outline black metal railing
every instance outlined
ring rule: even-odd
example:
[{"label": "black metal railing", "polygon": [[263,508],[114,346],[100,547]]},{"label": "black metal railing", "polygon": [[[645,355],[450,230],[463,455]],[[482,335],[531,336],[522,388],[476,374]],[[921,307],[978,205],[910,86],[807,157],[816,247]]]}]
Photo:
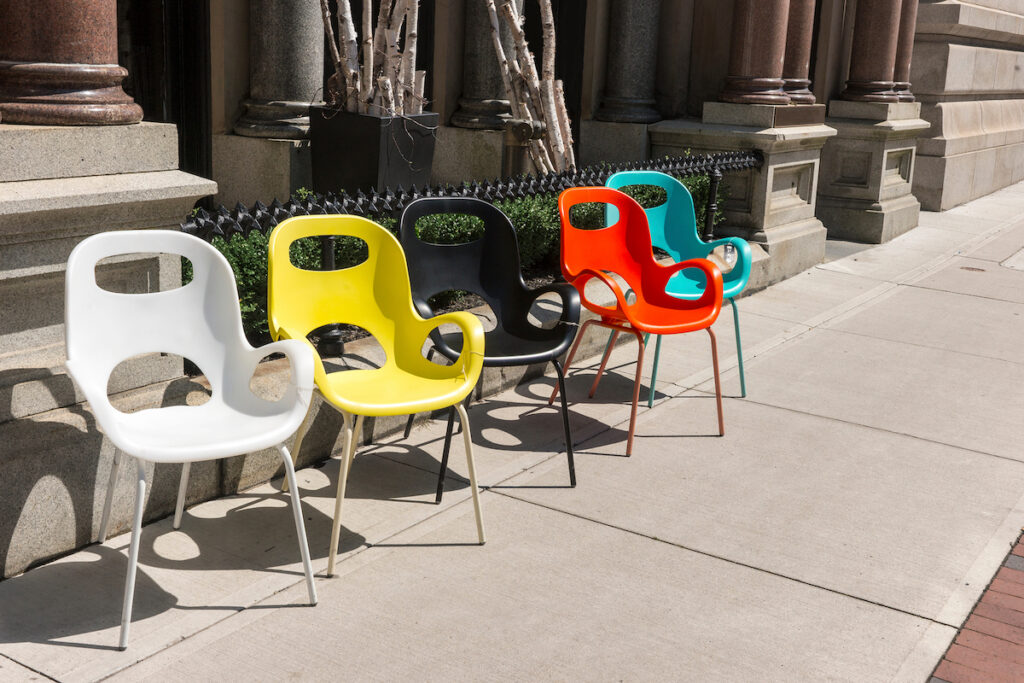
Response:
[{"label": "black metal railing", "polygon": [[446,197],[469,196],[492,202],[560,192],[571,187],[603,185],[609,176],[617,172],[629,170],[655,170],[681,177],[708,175],[710,183],[705,216],[704,239],[713,239],[714,218],[717,211],[717,189],[723,174],[759,167],[764,162],[758,151],[739,151],[705,155],[693,155],[615,164],[605,164],[568,171],[537,175],[523,175],[503,180],[475,181],[456,186],[450,185],[389,189],[368,194],[358,191],[354,196],[347,193],[312,194],[302,198],[293,197],[283,203],[276,199],[268,206],[260,202],[249,208],[239,203],[231,210],[221,206],[212,213],[200,208],[180,225],[182,230],[208,241],[218,236],[228,239],[237,234],[245,236],[255,230],[268,233],[280,222],[293,216],[317,214],[348,214],[368,217],[381,216],[397,217],[408,203],[422,197]]}]

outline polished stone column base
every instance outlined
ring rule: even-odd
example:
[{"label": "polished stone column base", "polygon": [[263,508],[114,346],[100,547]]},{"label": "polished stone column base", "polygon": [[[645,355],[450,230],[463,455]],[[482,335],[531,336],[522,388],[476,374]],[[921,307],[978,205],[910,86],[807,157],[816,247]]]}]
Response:
[{"label": "polished stone column base", "polygon": [[822,152],[821,175],[817,214],[828,230],[828,238],[870,243],[883,243],[917,226],[920,203],[911,193],[916,156],[916,137],[929,128],[929,124],[920,118],[920,103],[881,103],[834,100],[830,102],[828,124],[837,130],[837,135],[826,144]]},{"label": "polished stone column base", "polygon": [[511,117],[511,107],[509,101],[504,99],[475,99],[462,97],[458,99],[459,107],[451,117],[451,125],[456,127],[483,130],[500,130],[504,128],[506,123]]},{"label": "polished stone column base", "polygon": [[852,81],[847,81],[845,90],[841,94],[841,98],[848,101],[877,102],[887,103],[899,101],[899,96],[894,90],[894,83],[890,81]]},{"label": "polished stone column base", "polygon": [[594,116],[598,120],[611,122],[632,123],[652,123],[662,118],[656,107],[655,99],[607,96],[602,99],[602,104]]},{"label": "polished stone column base", "polygon": [[[826,231],[815,215],[820,149],[827,139],[836,134],[833,129],[820,123],[788,126],[739,125],[722,121],[735,118],[744,106],[707,102],[703,121],[681,119],[659,122],[649,126],[652,158],[667,155],[678,155],[689,149],[695,153],[755,149],[762,153],[765,161],[761,168],[726,175],[723,181],[728,193],[722,207],[726,220],[723,226],[716,227],[716,236],[735,235],[748,240],[755,255],[749,287],[759,289],[787,278],[823,261]],[[805,107],[751,107],[753,117],[764,118],[773,110],[799,110]]]},{"label": "polished stone column base", "polygon": [[790,79],[784,79],[784,90],[792,104],[805,105],[816,104],[816,98],[809,89],[811,82],[809,79]]},{"label": "polished stone column base", "polygon": [[236,124],[234,130],[236,134],[251,137],[282,139],[308,139],[310,102],[264,101],[247,100],[244,104],[245,110],[243,115]]},{"label": "polished stone column base", "polygon": [[112,125],[136,123],[142,120],[143,111],[123,90],[121,84],[128,71],[117,65],[97,65],[0,61],[0,117],[6,123],[49,125]]},{"label": "polished stone column base", "polygon": [[911,83],[907,82],[894,82],[893,90],[897,95],[900,102],[915,102],[916,99],[912,92],[910,92]]},{"label": "polished stone column base", "polygon": [[790,99],[783,89],[785,81],[780,78],[754,78],[729,76],[726,80],[725,86],[719,96],[720,101],[741,104],[766,104],[773,105],[790,104]]}]

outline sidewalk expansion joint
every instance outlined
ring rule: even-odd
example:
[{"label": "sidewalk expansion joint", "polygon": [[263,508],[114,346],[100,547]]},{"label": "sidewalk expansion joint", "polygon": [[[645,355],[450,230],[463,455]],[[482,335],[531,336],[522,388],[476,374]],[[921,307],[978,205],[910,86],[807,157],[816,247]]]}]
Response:
[{"label": "sidewalk expansion joint", "polygon": [[526,499],[501,491],[492,491],[497,494],[514,500],[578,519],[596,524],[642,538],[648,539],[662,544],[765,574],[840,596],[939,625],[958,629],[959,625],[946,623],[932,618],[890,605],[791,576],[736,560],[714,553],[671,541],[590,517]]},{"label": "sidewalk expansion joint", "polygon": [[0,658],[11,662],[44,678],[51,681],[59,681],[59,680],[48,675],[43,672],[33,668],[30,666],[13,658],[2,653],[0,653]]}]

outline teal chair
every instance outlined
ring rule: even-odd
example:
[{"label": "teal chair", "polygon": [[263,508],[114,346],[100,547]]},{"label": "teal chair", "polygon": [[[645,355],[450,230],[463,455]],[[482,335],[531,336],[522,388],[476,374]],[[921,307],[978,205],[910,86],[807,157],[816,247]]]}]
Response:
[{"label": "teal chair", "polygon": [[[730,301],[733,316],[740,378],[741,396],[746,397],[745,379],[738,313],[734,297],[740,294],[748,282],[751,268],[751,253],[748,243],[741,238],[729,237],[709,242],[702,241],[697,228],[693,199],[686,187],[675,177],[655,171],[624,171],[612,175],[606,182],[606,186],[615,189],[639,185],[649,185],[661,188],[668,194],[665,203],[646,209],[652,245],[665,251],[677,262],[697,258],[705,258],[717,247],[732,243],[736,251],[736,261],[732,269],[723,275],[723,299]],[[684,299],[699,299],[706,286],[702,273],[695,269],[685,269],[668,281],[666,293]],[[653,406],[661,340],[658,335],[647,406]],[[617,219],[614,207],[608,205],[606,219],[609,224]],[[610,349],[610,338],[606,354]]]}]

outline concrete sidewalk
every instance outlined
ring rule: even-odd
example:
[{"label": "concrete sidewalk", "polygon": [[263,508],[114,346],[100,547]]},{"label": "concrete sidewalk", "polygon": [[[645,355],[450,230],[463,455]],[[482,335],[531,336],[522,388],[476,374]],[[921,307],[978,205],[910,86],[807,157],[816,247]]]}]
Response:
[{"label": "concrete sidewalk", "polygon": [[[287,498],[271,485],[190,508],[178,533],[167,519],[144,528],[132,637],[128,651],[116,651],[127,534],[0,583],[0,679],[5,680],[280,680],[453,680],[926,680],[1024,525],[1024,183],[942,214],[922,213],[920,227],[882,247],[830,244],[833,260],[739,302],[749,397],[738,396],[731,315],[723,315],[715,327],[724,368],[726,437],[717,437],[708,337],[702,333],[664,339],[655,408],[640,408],[633,457],[623,458],[636,345],[618,346],[595,399],[585,399],[597,359],[576,366],[569,381],[579,486],[568,489],[559,413],[545,404],[554,380],[535,380],[470,408],[489,543],[477,546],[460,442],[455,444],[444,503],[431,503],[444,421],[435,421],[402,438],[361,448],[349,481],[338,576],[318,579],[320,605],[308,608]],[[323,577],[338,467],[335,461],[298,472],[314,566]]]}]

